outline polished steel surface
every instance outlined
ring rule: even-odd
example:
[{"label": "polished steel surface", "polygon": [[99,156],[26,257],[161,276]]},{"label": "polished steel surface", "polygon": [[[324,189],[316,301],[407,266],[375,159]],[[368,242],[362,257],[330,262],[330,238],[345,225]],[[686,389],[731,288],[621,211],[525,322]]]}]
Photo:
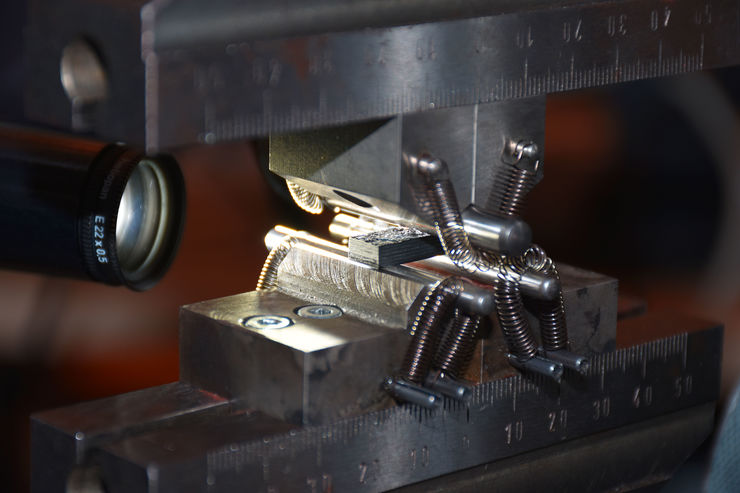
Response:
[{"label": "polished steel surface", "polygon": [[572,492],[580,491],[603,492],[654,491],[649,488],[669,480],[676,470],[706,439],[713,429],[715,408],[711,404],[696,407],[564,443],[480,466],[394,490],[398,493],[475,493],[483,491],[549,491]]},{"label": "polished steel surface", "polygon": [[[62,490],[79,470],[101,477],[108,491],[312,491],[385,491],[475,467],[462,485],[531,486],[531,475],[542,485],[575,488],[587,483],[605,489],[663,478],[671,467],[640,468],[657,452],[673,465],[703,438],[718,390],[722,329],[712,326],[616,351],[617,280],[560,265],[561,278],[528,273],[517,284],[536,299],[554,299],[562,285],[572,350],[589,356],[590,366],[577,373],[536,356],[514,366],[539,365],[554,378],[516,374],[507,361],[507,349],[493,317],[483,319],[484,333],[462,378],[472,383],[445,387],[446,394],[469,395],[467,400],[447,399],[394,378],[408,340],[406,329],[426,289],[457,272],[447,256],[382,269],[381,255],[353,260],[346,247],[300,234],[276,267],[268,289],[182,307],[181,383],[42,415],[34,420],[34,491]],[[271,169],[291,182],[294,195],[310,199],[315,212],[321,203],[375,219],[431,232],[434,225],[418,209],[404,162],[428,152],[450,164],[450,188],[456,192],[459,208],[478,207],[481,216],[458,221],[480,246],[518,250],[530,242],[525,230],[513,241],[485,215],[501,211],[496,183],[510,163],[512,145],[544,150],[544,94],[740,64],[740,0],[398,0],[277,0],[206,0],[106,2],[30,0],[26,62],[35,75],[27,87],[28,115],[38,121],[146,144],[149,150],[270,136]],[[85,66],[63,61],[83,36],[104,63],[92,67],[106,89],[80,93]],[[465,274],[489,286],[499,271]],[[577,460],[582,477],[570,478],[567,460]],[[480,306],[485,297],[472,288],[470,306]],[[393,395],[417,404],[396,406],[382,388]],[[595,457],[606,462],[607,473],[589,463]],[[577,367],[573,354],[560,353],[561,360]],[[536,328],[538,320],[527,311],[525,321]],[[669,436],[688,424],[692,433]]]},{"label": "polished steel surface", "polygon": [[[404,331],[386,328],[359,320],[336,306],[307,306],[305,301],[278,292],[258,291],[197,303],[182,308],[180,319],[180,381],[236,401],[245,402],[252,408],[279,419],[296,424],[325,424],[334,420],[387,406],[389,399],[379,386],[385,377],[393,373],[401,358],[407,337]],[[328,314],[320,317],[307,310],[316,312]]]},{"label": "polished steel surface", "polygon": [[[540,464],[552,474],[556,469],[568,479],[564,484],[589,484],[599,478],[629,478],[642,468],[633,469],[630,457],[641,454],[623,443],[639,443],[639,436],[657,438],[646,450],[661,451],[659,444],[669,440],[674,453],[684,456],[706,433],[711,404],[717,396],[722,330],[716,327],[659,340],[595,357],[593,367],[583,376],[568,373],[560,386],[540,380],[515,376],[476,386],[468,405],[446,400],[441,408],[431,411],[414,406],[398,406],[321,426],[265,431],[257,414],[249,412],[216,420],[203,420],[184,427],[158,429],[103,444],[93,458],[105,477],[112,478],[110,493],[121,491],[182,491],[203,484],[212,492],[249,488],[254,491],[294,491],[305,487],[310,491],[383,491],[550,446],[533,464]],[[577,468],[586,476],[569,478],[561,453],[583,446],[569,441],[613,429],[619,439],[592,441],[586,450],[600,446],[599,457],[612,455],[614,461],[602,467]],[[523,465],[516,460],[502,463],[499,474],[512,474]],[[679,438],[670,434],[688,423],[696,427]],[[632,433],[636,427],[619,428],[643,422],[642,433]],[[674,467],[681,461],[666,453],[665,458]],[[686,420],[701,414],[703,420]],[[649,429],[666,431],[649,434]]]},{"label": "polished steel surface", "polygon": [[518,218],[496,216],[484,213],[473,206],[469,206],[462,211],[462,218],[465,229],[473,241],[485,249],[500,252],[504,254],[518,256],[523,254],[532,242],[532,231],[528,224]]},{"label": "polished steel surface", "polygon": [[[497,173],[508,166],[504,161],[511,141],[534,140],[544,147],[545,97],[531,97],[525,99],[451,108],[399,116],[389,119],[280,135],[270,135],[270,170],[309,191],[322,197],[331,205],[349,211],[406,226],[433,232],[433,225],[417,206],[417,200],[409,184],[410,171],[404,162],[426,153],[446,162],[461,210],[474,203],[482,212],[496,213],[499,205],[493,192]],[[490,231],[471,237],[486,247],[491,244]]]},{"label": "polished steel surface", "polygon": [[92,4],[78,0],[63,0],[50,9],[42,0],[35,0],[29,12],[27,64],[38,75],[28,86],[29,116],[68,128],[74,109],[58,86],[60,54],[68,42],[84,34],[91,36],[107,65],[111,91],[108,98],[93,111],[94,129],[103,136],[141,142],[146,128],[146,144],[153,149],[279,133],[451,107],[511,99],[721,67],[739,63],[737,0],[678,0],[668,3],[660,0],[499,2],[419,0],[398,2],[359,1],[281,2],[240,3],[232,0],[168,2],[106,2]]},{"label": "polished steel surface", "polygon": [[[281,226],[273,229],[264,239],[269,246],[275,245],[287,235],[295,235],[297,242],[278,268],[278,289],[291,296],[313,303],[336,304],[349,314],[371,323],[402,329],[407,327],[413,315],[414,302],[426,287],[451,276],[467,277],[485,286],[490,285],[490,277],[485,278],[455,269],[448,257],[440,256],[411,264],[385,268],[378,270],[348,258],[348,248],[303,232]],[[618,283],[616,279],[572,266],[560,265],[561,280],[566,310],[566,319],[569,329],[571,349],[588,354],[613,349],[616,335]],[[491,337],[484,339],[479,361],[475,366],[481,374],[493,374],[501,369],[503,346],[497,329]],[[540,277],[530,276],[523,279],[526,283],[532,277],[531,285],[525,283],[522,288],[524,293],[539,299]],[[536,315],[527,312],[529,322],[535,329],[540,326]],[[470,299],[471,306],[487,301],[486,297],[476,295]],[[473,309],[473,313],[487,313],[483,309]],[[463,291],[463,302],[468,301],[467,294]]]}]

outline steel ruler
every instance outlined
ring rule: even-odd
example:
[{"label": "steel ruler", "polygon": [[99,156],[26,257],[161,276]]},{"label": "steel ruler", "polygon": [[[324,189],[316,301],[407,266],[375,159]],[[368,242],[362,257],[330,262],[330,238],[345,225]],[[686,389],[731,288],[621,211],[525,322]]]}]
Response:
[{"label": "steel ruler", "polygon": [[396,407],[321,426],[287,429],[257,430],[249,417],[210,421],[170,431],[157,429],[104,447],[99,463],[110,470],[127,471],[136,466],[148,474],[148,491],[185,491],[205,482],[206,491],[241,491],[282,492],[383,491],[555,444],[711,402],[718,396],[722,338],[722,327],[711,328],[595,356],[587,375],[566,374],[561,386],[551,382],[517,376],[478,385],[469,404],[447,401],[441,409],[426,411],[413,406]]},{"label": "steel ruler", "polygon": [[[423,110],[504,100],[690,72],[740,63],[740,0],[629,0],[568,3],[491,16],[407,25],[299,35],[287,31],[271,33],[274,38],[258,39],[246,27],[241,31],[235,28],[230,37],[219,31],[199,31],[199,43],[144,45],[148,78],[148,141],[153,147],[165,147],[199,141],[212,142],[370,119]],[[152,21],[152,38],[166,28]],[[180,20],[182,29],[199,24]]]}]

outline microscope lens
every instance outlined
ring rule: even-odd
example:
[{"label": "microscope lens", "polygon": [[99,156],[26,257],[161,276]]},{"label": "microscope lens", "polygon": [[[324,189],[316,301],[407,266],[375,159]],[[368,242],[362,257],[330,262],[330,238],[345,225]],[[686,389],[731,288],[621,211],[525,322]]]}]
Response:
[{"label": "microscope lens", "polygon": [[0,125],[0,228],[5,239],[0,244],[0,267],[5,267],[71,277],[85,277],[111,285],[124,285],[135,290],[149,289],[165,274],[177,251],[184,223],[185,193],[183,178],[177,163],[168,156],[147,157],[121,144],[109,144],[72,137]]},{"label": "microscope lens", "polygon": [[135,167],[124,190],[118,209],[115,234],[118,257],[122,271],[129,280],[139,280],[147,278],[150,271],[164,252],[164,245],[170,224],[172,197],[171,186],[155,161],[144,160]]}]

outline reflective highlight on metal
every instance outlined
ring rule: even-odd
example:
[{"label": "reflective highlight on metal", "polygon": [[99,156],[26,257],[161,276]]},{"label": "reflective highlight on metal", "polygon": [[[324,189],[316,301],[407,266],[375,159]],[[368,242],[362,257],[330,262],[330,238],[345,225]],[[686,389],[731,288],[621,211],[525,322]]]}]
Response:
[{"label": "reflective highlight on metal", "polygon": [[[560,288],[560,283],[557,279],[535,272],[531,272],[527,271],[522,274],[520,281],[520,288],[524,294],[535,299],[552,299],[558,296]],[[438,256],[414,263],[435,270],[441,270],[461,275],[464,275],[474,280],[488,285],[492,285],[498,277],[499,268],[493,268],[488,271],[477,271],[469,273],[458,267],[447,256]]]},{"label": "reflective highlight on metal", "polygon": [[574,370],[580,373],[585,373],[590,368],[590,360],[584,356],[565,350],[557,350],[555,351],[545,351],[544,354],[546,358],[562,365],[567,368]]},{"label": "reflective highlight on metal", "polygon": [[385,390],[391,395],[402,402],[418,406],[425,409],[436,409],[441,403],[441,399],[439,396],[425,388],[406,381],[388,377],[383,384]]},{"label": "reflective highlight on metal", "polygon": [[502,160],[508,164],[507,168],[498,173],[494,184],[493,195],[498,203],[498,211],[502,216],[515,218],[520,216],[525,206],[526,197],[542,176],[542,168],[538,155],[539,151],[537,145],[531,142],[510,143],[510,151],[502,156]]},{"label": "reflective highlight on metal", "polygon": [[59,69],[62,86],[71,103],[77,105],[91,104],[102,101],[107,97],[109,90],[109,82],[102,62],[94,47],[86,40],[81,38],[72,41],[63,49]]},{"label": "reflective highlight on metal", "polygon": [[340,308],[332,305],[308,305],[296,309],[295,313],[299,316],[306,318],[319,319],[327,319],[340,317],[343,313]]},{"label": "reflective highlight on metal", "polygon": [[293,324],[292,320],[286,317],[274,315],[259,315],[246,318],[241,321],[241,324],[248,327],[260,330],[272,330],[285,328],[290,326]]},{"label": "reflective highlight on metal", "polygon": [[479,316],[470,316],[457,309],[453,317],[452,322],[440,346],[433,364],[434,368],[439,370],[443,376],[459,379],[463,377],[472,359],[477,341],[477,333],[481,320]]},{"label": "reflective highlight on metal", "polygon": [[324,209],[323,201],[319,196],[306,190],[299,185],[289,180],[286,180],[286,184],[290,194],[296,205],[306,212],[313,214],[321,214]]},{"label": "reflective highlight on metal", "polygon": [[505,254],[517,256],[523,254],[532,242],[532,230],[528,224],[518,218],[501,217],[485,213],[471,205],[462,211],[462,218],[465,229],[477,245],[490,250],[499,251]]},{"label": "reflective highlight on metal", "polygon": [[130,280],[134,282],[145,278],[150,274],[153,267],[166,252],[164,252],[167,230],[172,227],[172,211],[173,201],[171,186],[156,161],[145,159],[138,163],[130,176],[123,193],[118,210],[116,222],[116,242],[119,261],[125,275]]},{"label": "reflective highlight on metal", "polygon": [[443,327],[457,299],[460,288],[461,281],[450,277],[428,289],[424,295],[418,310],[410,325],[409,330],[411,337],[400,371],[400,375],[404,380],[421,385],[425,380],[430,369],[437,350]]},{"label": "reflective highlight on metal", "polygon": [[442,373],[430,374],[426,382],[426,386],[435,391],[445,396],[458,401],[468,401],[472,395],[472,388]]},{"label": "reflective highlight on metal", "polygon": [[508,358],[511,365],[526,373],[533,373],[546,376],[559,383],[561,381],[563,374],[563,365],[559,363],[537,356],[524,360],[514,355],[509,355]]},{"label": "reflective highlight on metal", "polygon": [[285,235],[275,242],[274,246],[270,250],[261,270],[255,289],[257,291],[276,289],[278,285],[277,275],[279,266],[285,258],[297,240],[289,235]]}]

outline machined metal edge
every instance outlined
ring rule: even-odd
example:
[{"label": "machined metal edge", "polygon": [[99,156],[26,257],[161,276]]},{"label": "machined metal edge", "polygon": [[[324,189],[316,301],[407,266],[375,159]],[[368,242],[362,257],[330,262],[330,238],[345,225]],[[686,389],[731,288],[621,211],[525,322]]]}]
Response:
[{"label": "machined metal edge", "polygon": [[[567,373],[561,386],[538,379],[515,376],[476,386],[467,405],[446,399],[441,409],[430,411],[411,405],[399,406],[322,426],[295,429],[285,433],[242,440],[238,437],[246,431],[235,422],[229,440],[224,445],[182,452],[162,461],[162,440],[172,440],[172,435],[145,434],[105,446],[99,458],[104,470],[114,470],[122,461],[129,467],[145,468],[150,477],[155,476],[162,491],[183,489],[193,477],[204,478],[210,491],[229,491],[247,484],[256,491],[290,491],[308,484],[317,484],[315,491],[383,491],[595,433],[627,425],[715,401],[718,395],[722,328],[714,328],[671,337],[597,356],[584,376]],[[177,438],[185,443],[196,443],[213,432],[207,427],[185,429]],[[191,473],[186,476],[175,475],[178,463],[187,463]]]}]

